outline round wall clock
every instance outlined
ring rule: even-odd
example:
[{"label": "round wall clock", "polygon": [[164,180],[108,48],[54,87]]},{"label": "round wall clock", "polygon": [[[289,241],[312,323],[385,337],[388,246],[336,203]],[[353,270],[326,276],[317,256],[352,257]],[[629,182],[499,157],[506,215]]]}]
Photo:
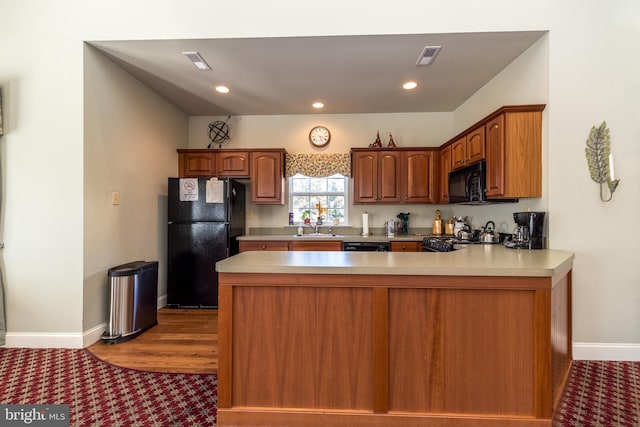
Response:
[{"label": "round wall clock", "polygon": [[313,146],[320,148],[325,146],[329,144],[331,137],[330,131],[327,127],[323,126],[316,126],[311,129],[309,136],[309,140]]}]

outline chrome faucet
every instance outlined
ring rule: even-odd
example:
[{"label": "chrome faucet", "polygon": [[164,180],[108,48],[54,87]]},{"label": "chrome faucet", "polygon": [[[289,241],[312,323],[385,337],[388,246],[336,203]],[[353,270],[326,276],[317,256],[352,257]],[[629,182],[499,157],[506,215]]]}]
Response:
[{"label": "chrome faucet", "polygon": [[314,229],[314,233],[317,234],[319,233],[319,226],[321,225],[321,221],[320,223],[316,223],[316,225],[315,226],[310,224],[303,224],[307,227],[312,228]]}]

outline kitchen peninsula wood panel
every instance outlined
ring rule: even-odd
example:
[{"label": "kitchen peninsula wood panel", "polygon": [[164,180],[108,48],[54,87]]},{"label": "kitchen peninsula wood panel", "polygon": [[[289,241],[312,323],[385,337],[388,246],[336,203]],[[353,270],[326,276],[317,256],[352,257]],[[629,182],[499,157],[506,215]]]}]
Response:
[{"label": "kitchen peninsula wood panel", "polygon": [[361,426],[549,426],[571,365],[571,269],[550,277],[373,275],[369,274],[301,274],[220,272],[219,333],[220,337],[218,422],[220,426],[277,425],[282,426],[315,426],[338,425]]}]

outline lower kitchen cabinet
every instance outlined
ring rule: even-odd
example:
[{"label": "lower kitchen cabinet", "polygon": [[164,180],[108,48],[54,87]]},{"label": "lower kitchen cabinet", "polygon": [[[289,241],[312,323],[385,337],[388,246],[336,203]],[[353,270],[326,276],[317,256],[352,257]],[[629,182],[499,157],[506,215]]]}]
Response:
[{"label": "lower kitchen cabinet", "polygon": [[295,240],[291,241],[289,247],[291,251],[342,251],[342,241],[333,240],[327,241],[323,241]]},{"label": "lower kitchen cabinet", "polygon": [[416,241],[390,241],[391,252],[418,252],[422,251],[422,242]]},{"label": "lower kitchen cabinet", "polygon": [[260,241],[256,241],[241,240],[239,243],[239,252],[250,251],[289,251],[289,241],[274,241],[270,240]]},{"label": "lower kitchen cabinet", "polygon": [[342,251],[342,240],[304,240],[304,238],[300,238],[300,240],[243,240],[239,241],[239,252],[250,251]]}]

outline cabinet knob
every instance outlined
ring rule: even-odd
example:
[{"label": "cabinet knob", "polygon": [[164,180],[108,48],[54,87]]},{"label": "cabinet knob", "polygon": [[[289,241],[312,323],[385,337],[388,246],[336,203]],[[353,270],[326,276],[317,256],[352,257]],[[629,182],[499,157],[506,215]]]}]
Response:
[{"label": "cabinet knob", "polygon": [[263,244],[262,247],[263,251],[264,250],[267,248],[266,244]]}]

